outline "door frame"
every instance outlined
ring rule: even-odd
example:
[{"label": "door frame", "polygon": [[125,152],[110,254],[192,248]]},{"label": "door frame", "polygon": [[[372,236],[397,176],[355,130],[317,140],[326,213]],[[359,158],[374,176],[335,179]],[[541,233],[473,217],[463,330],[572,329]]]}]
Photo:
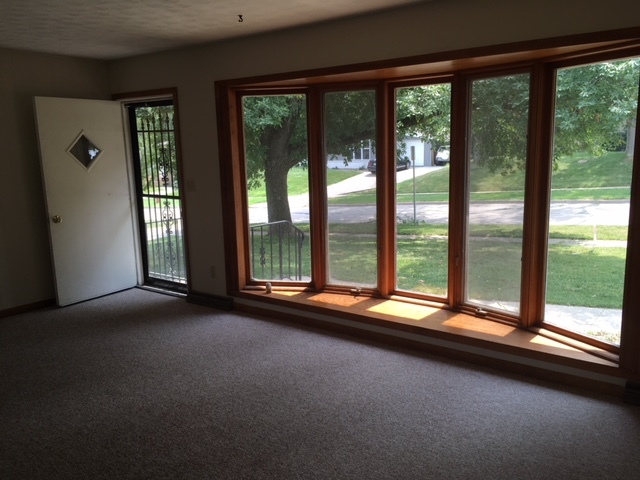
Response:
[{"label": "door frame", "polygon": [[178,92],[176,87],[163,89],[144,91],[119,93],[112,96],[112,100],[121,102],[125,127],[125,141],[127,152],[127,167],[129,171],[129,184],[133,205],[135,240],[137,242],[136,257],[138,276],[138,284],[143,287],[156,288],[163,288],[145,284],[145,273],[141,244],[142,238],[139,225],[145,220],[140,218],[136,180],[136,169],[133,151],[133,143],[131,137],[131,127],[126,105],[132,104],[168,100],[173,103],[175,128],[175,146],[177,155],[180,160],[178,164],[178,184],[181,194],[182,224],[184,240],[184,249],[186,269],[186,284],[184,289],[172,290],[177,294],[191,294],[191,282],[188,241],[188,229],[186,211],[186,204],[183,159],[181,144],[179,109],[178,100]]}]

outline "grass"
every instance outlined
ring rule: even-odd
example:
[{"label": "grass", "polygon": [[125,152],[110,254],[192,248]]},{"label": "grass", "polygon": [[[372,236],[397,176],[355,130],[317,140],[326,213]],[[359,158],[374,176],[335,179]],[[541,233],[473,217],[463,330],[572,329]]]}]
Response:
[{"label": "grass", "polygon": [[560,159],[557,164],[557,168],[553,174],[552,188],[558,189],[595,188],[616,187],[629,185],[632,171],[632,158],[628,157],[625,152],[609,152],[599,157],[590,157],[583,154],[578,154]]},{"label": "grass", "polygon": [[549,304],[619,309],[622,308],[622,297],[626,252],[625,248],[590,248],[578,246],[570,246],[556,245],[550,247],[547,272],[548,284],[547,300]]},{"label": "grass", "polygon": [[[623,152],[609,152],[604,155],[596,158],[580,154],[560,159],[552,179],[552,201],[577,200],[629,200],[632,160]],[[524,201],[524,171],[505,176],[493,173],[487,168],[472,164],[470,176],[471,180],[470,195],[472,201]],[[420,202],[449,202],[449,167],[417,177],[415,183],[415,201]],[[372,204],[376,202],[375,189],[330,199],[330,204]],[[397,184],[397,202],[402,203],[410,203],[414,201],[414,186],[413,179]]]},{"label": "grass", "polygon": [[[289,171],[288,178],[288,195],[291,196],[306,194],[309,189],[309,172],[307,168],[295,167]],[[340,169],[327,169],[327,184],[331,185],[347,179],[363,172],[360,171]],[[267,202],[266,193],[264,181],[258,188],[250,189],[248,193],[249,197],[249,205],[253,205]]]},{"label": "grass", "polygon": [[184,251],[184,240],[182,235],[172,235],[170,238],[164,237],[149,240],[147,244],[147,252],[148,272],[151,277],[175,281],[186,280],[186,269]]},{"label": "grass", "polygon": [[168,198],[143,197],[143,208],[165,208],[164,202],[168,200],[170,203],[170,207],[180,210],[181,200],[177,198],[176,199]]},{"label": "grass", "polygon": [[[436,237],[448,235],[448,225],[442,224],[412,223],[399,223],[397,227],[397,236],[403,236]],[[479,237],[522,238],[522,228],[518,226],[485,224],[473,226],[472,237]],[[549,238],[588,241],[594,239],[594,229],[590,226],[550,226]],[[369,234],[375,234],[375,222],[359,224],[331,224],[330,233]],[[597,231],[597,240],[614,240],[627,241],[627,226],[598,226]]]},{"label": "grass", "polygon": [[[619,247],[589,247],[577,244],[549,244],[547,298],[548,304],[621,309],[626,249]],[[520,271],[522,252],[522,227],[515,225],[474,225],[470,234],[468,271],[468,297],[483,301],[517,302],[520,297]],[[397,284],[399,289],[445,296],[448,282],[448,226],[422,223],[402,222],[397,224]],[[590,158],[580,155],[561,159],[553,176],[552,200],[628,200],[631,162],[624,153],[614,152],[597,158]],[[376,284],[377,266],[376,223],[371,222],[359,224],[330,224],[329,268],[333,280],[348,283]],[[504,178],[481,167],[472,166],[471,200],[476,201],[522,201],[524,176],[522,172]],[[622,226],[550,226],[549,237],[553,239],[574,240],[615,240],[626,241],[628,228]],[[449,167],[416,178],[416,201],[448,202]],[[329,203],[352,205],[375,204],[375,189],[331,199]],[[397,185],[399,203],[413,202],[413,179]],[[357,171],[329,170],[331,182],[340,181],[337,174],[356,175]],[[308,240],[305,244],[305,275],[310,276]],[[303,178],[300,184],[306,185],[306,171],[295,173]],[[308,225],[298,227],[308,230]]]},{"label": "grass", "polygon": [[[625,248],[592,248],[576,246],[550,245],[549,250],[547,300],[549,304],[617,309],[621,308],[624,275]],[[520,269],[522,252],[520,243],[475,239],[469,243],[468,297],[482,301],[518,302],[520,297]],[[397,283],[399,289],[438,295],[446,295],[448,272],[447,250],[448,244],[446,239],[405,238],[398,238],[397,255]],[[349,236],[333,238],[330,247],[331,252],[330,265],[333,277],[348,283],[375,283],[376,261],[376,243],[374,237],[366,238]]]},{"label": "grass", "polygon": [[[551,244],[549,248],[547,298],[548,304],[621,309],[626,249],[619,247],[589,247],[578,245]],[[521,230],[515,227],[483,225],[475,227],[469,243],[469,298],[484,301],[517,302],[520,296],[520,270],[522,251]],[[446,225],[423,225],[399,224],[398,228],[397,247],[397,284],[399,289],[437,295],[446,295],[448,275],[448,245]],[[375,222],[361,224],[330,224],[329,267],[333,281],[358,284],[375,284],[377,268],[377,245],[375,235]],[[587,227],[555,227],[552,233],[553,238],[592,239],[593,231]],[[303,277],[311,276],[309,240],[303,242]],[[618,240],[626,235],[626,227],[609,227],[611,231],[605,232],[609,239]],[[309,225],[296,225],[307,233]],[[272,279],[267,275],[257,275],[264,280]]]}]

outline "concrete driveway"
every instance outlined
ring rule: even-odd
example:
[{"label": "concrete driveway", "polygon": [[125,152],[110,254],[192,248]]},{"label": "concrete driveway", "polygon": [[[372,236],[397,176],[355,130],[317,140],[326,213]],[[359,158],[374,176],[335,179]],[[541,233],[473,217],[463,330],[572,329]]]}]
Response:
[{"label": "concrete driveway", "polygon": [[[342,194],[368,190],[376,188],[376,175],[369,172],[364,172],[346,180],[329,186],[327,192],[329,198],[334,198]],[[408,169],[396,172],[396,181],[399,183],[413,178],[413,176],[418,177],[446,167],[429,167],[416,166]]]}]

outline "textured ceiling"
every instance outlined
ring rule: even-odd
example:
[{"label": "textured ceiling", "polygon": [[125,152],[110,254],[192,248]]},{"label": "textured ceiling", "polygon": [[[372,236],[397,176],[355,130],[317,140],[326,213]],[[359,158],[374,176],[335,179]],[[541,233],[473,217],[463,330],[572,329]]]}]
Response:
[{"label": "textured ceiling", "polygon": [[113,59],[176,48],[184,46],[272,31],[422,2],[430,0],[0,0],[0,47],[102,59]]}]

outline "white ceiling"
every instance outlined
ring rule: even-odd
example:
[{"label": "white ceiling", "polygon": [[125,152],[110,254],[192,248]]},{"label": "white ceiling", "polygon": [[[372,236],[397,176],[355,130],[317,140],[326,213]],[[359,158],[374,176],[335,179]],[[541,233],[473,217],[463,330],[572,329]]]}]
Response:
[{"label": "white ceiling", "polygon": [[282,29],[383,10],[431,0],[0,0],[0,47],[101,59],[113,59]]}]

